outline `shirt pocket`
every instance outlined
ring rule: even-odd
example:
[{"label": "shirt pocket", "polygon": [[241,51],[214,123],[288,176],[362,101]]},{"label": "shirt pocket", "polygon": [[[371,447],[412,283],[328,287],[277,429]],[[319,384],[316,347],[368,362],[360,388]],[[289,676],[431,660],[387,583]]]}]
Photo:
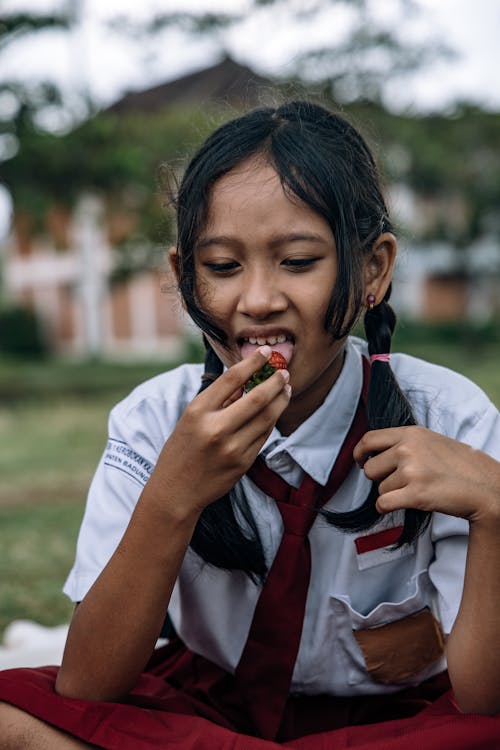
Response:
[{"label": "shirt pocket", "polygon": [[443,649],[444,641],[441,630],[431,611],[433,588],[426,569],[413,576],[414,587],[410,595],[399,601],[381,603],[365,615],[353,609],[348,596],[332,595],[332,603],[338,625],[338,635],[346,668],[347,683],[351,686],[359,686],[371,692],[378,692],[376,685],[392,685],[399,688],[416,684],[444,669]]}]

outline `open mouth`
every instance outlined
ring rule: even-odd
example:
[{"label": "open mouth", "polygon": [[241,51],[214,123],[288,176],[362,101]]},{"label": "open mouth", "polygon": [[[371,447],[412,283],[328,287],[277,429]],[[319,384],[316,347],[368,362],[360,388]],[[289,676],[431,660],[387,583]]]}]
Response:
[{"label": "open mouth", "polygon": [[240,348],[242,359],[250,356],[259,346],[268,345],[275,351],[278,351],[286,360],[289,365],[292,358],[295,344],[293,337],[289,335],[281,334],[276,335],[262,336],[252,336],[238,339],[237,343]]},{"label": "open mouth", "polygon": [[[249,337],[246,339],[241,339],[242,343],[248,342],[248,343],[261,346],[267,344],[270,346],[273,346],[279,343],[284,343],[288,340],[286,335],[277,335],[279,336],[259,337]],[[290,341],[292,337],[288,337]]]}]

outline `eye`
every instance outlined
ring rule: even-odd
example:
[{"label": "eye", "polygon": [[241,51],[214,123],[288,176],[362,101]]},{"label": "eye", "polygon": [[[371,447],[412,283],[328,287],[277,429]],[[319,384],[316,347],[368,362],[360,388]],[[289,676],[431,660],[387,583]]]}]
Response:
[{"label": "eye", "polygon": [[289,270],[293,271],[298,272],[306,270],[311,267],[317,262],[318,258],[314,257],[310,257],[308,258],[288,258],[282,261],[282,265],[286,266]]},{"label": "eye", "polygon": [[205,262],[203,265],[209,270],[215,273],[220,274],[228,274],[235,270],[239,267],[239,263],[235,261],[226,261],[224,262]]}]

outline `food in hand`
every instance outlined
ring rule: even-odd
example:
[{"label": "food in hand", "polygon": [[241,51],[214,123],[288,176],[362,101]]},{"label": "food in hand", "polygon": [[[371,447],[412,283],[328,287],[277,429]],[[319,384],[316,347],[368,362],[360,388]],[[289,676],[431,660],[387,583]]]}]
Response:
[{"label": "food in hand", "polygon": [[287,362],[284,356],[280,353],[274,350],[273,350],[269,359],[257,372],[256,371],[246,383],[244,387],[245,392],[248,392],[261,383],[268,379],[276,370],[283,369],[287,369]]}]

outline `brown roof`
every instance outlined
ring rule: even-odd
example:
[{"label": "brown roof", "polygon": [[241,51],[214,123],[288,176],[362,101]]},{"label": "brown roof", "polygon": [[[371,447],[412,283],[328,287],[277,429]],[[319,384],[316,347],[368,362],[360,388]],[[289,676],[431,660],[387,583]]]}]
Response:
[{"label": "brown roof", "polygon": [[153,112],[179,105],[197,105],[208,102],[235,106],[254,106],[262,102],[275,85],[273,81],[258,75],[249,68],[236,62],[229,57],[225,57],[222,61],[213,66],[145,90],[128,93],[108,108],[106,112]]}]

